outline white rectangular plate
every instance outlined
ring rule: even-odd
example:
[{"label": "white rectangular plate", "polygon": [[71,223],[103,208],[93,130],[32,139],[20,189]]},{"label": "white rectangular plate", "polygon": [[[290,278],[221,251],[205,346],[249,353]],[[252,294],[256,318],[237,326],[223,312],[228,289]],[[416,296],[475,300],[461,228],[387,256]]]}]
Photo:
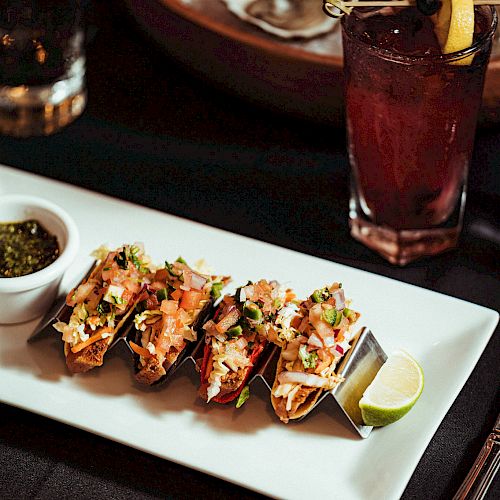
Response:
[{"label": "white rectangular plate", "polygon": [[274,415],[263,386],[253,388],[253,397],[240,409],[201,402],[197,397],[197,378],[191,365],[184,365],[168,384],[158,391],[144,391],[133,385],[131,360],[111,352],[103,367],[84,375],[70,376],[66,371],[58,336],[28,345],[26,341],[37,321],[14,326],[0,326],[0,401],[40,414],[275,497],[304,498],[381,499],[399,498],[430,440],[473,369],[497,324],[499,314],[486,308],[386,278],[267,244],[5,167],[0,167],[0,194],[17,193],[40,195],[59,204],[73,216],[81,233],[81,249],[79,257],[62,282],[63,291],[71,288],[92,262],[89,253],[104,242],[116,246],[126,242],[143,241],[147,251],[157,262],[182,256],[190,263],[203,257],[216,271],[233,276],[233,287],[260,278],[275,279],[294,287],[299,296],[305,296],[317,288],[335,281],[341,281],[356,310],[362,311],[362,324],[369,326],[386,352],[402,347],[408,350],[423,366],[426,384],[423,394],[414,409],[404,418],[391,426],[375,430],[367,440],[361,440],[332,401],[326,401],[302,423],[283,425]]}]

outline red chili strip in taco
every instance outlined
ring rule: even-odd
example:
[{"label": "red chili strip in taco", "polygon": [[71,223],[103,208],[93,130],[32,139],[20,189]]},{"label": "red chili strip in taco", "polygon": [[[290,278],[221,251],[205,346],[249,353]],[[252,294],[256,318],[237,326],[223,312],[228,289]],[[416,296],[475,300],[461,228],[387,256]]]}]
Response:
[{"label": "red chili strip in taco", "polygon": [[350,347],[350,342],[354,336],[351,327],[358,319],[360,314],[347,307],[344,292],[339,283],[335,283],[330,286],[317,290],[306,300],[301,303],[297,315],[292,321],[293,326],[288,332],[288,337],[281,345],[282,349],[278,363],[275,381],[271,393],[271,401],[277,415],[285,424],[292,419],[297,419],[305,415],[311,410],[323,391],[332,389],[342,381],[335,372],[336,365]]},{"label": "red chili strip in taco", "polygon": [[127,244],[113,251],[102,246],[92,254],[96,259],[96,265],[88,278],[68,293],[66,300],[67,307],[71,308],[71,315],[67,323],[59,321],[53,325],[56,330],[62,333],[67,366],[70,372],[75,373],[85,372],[97,366],[101,366],[106,351],[133,310],[144,284],[149,282],[151,274],[149,257],[145,255],[141,244],[136,243],[132,245]]},{"label": "red chili strip in taco", "polygon": [[285,290],[275,281],[261,280],[254,284],[250,282],[245,286],[238,289],[235,295],[225,295],[213,319],[208,321],[203,327],[206,333],[204,355],[201,365],[201,384],[199,392],[201,397],[208,402],[212,400],[219,403],[228,403],[239,396],[252,372],[253,368],[264,349],[269,338],[276,335],[274,322],[280,311],[285,309],[295,296],[290,290]]}]

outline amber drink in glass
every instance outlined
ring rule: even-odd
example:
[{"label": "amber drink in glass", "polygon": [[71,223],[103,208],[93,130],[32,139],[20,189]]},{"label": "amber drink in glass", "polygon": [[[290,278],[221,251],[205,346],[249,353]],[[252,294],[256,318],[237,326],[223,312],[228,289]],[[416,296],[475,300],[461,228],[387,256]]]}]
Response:
[{"label": "amber drink in glass", "polygon": [[391,12],[368,10],[351,13],[343,18],[343,33],[346,111],[349,155],[352,175],[352,189],[350,207],[351,235],[393,263],[403,265],[424,255],[433,255],[455,246],[461,229],[466,195],[467,174],[471,157],[478,114],[481,103],[484,79],[497,20],[495,10],[488,6],[475,7],[475,30],[473,46],[460,52],[442,55],[431,17],[421,14],[416,7],[401,8]]},{"label": "amber drink in glass", "polygon": [[0,134],[18,136],[49,135],[59,130],[79,116],[83,112],[86,102],[84,37],[83,14],[83,0],[2,0],[0,4]]}]

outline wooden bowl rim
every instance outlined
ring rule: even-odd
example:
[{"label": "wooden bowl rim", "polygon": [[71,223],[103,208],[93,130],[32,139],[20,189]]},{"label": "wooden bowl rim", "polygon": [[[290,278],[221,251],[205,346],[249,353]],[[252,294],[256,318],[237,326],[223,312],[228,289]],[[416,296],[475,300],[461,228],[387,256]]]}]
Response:
[{"label": "wooden bowl rim", "polygon": [[251,46],[274,55],[292,60],[300,59],[311,62],[334,67],[341,69],[343,65],[343,58],[339,56],[328,56],[317,54],[295,47],[289,47],[282,43],[275,42],[244,32],[240,31],[225,24],[218,22],[186,5],[182,4],[180,0],[157,0],[176,14],[202,27],[243,44]]},{"label": "wooden bowl rim", "polygon": [[[220,22],[215,21],[214,19],[182,3],[182,0],[155,0],[175,14],[202,28],[209,30],[223,37],[234,40],[242,44],[254,47],[275,56],[292,61],[299,60],[322,65],[336,69],[341,70],[343,66],[343,57],[339,56],[326,56],[321,54],[317,54],[297,47],[286,46],[283,42],[277,42],[248,33],[244,32]],[[487,73],[495,73],[500,72],[500,55],[489,60]]]},{"label": "wooden bowl rim", "polygon": [[[179,16],[184,18],[192,23],[240,43],[254,47],[271,54],[292,60],[298,59],[341,69],[343,65],[343,57],[331,55],[331,56],[312,53],[312,52],[295,47],[288,46],[282,42],[275,42],[249,33],[243,32],[215,20],[182,3],[182,0],[156,0],[161,4]],[[488,66],[488,72],[493,71],[500,71],[500,56],[491,59]]]}]

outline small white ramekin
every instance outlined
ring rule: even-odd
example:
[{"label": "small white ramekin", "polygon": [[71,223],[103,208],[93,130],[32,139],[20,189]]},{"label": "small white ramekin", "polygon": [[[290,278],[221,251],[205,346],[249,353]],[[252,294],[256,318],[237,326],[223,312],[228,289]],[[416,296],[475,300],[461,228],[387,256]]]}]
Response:
[{"label": "small white ramekin", "polygon": [[9,278],[0,278],[0,324],[8,324],[24,322],[39,316],[46,312],[54,300],[64,273],[76,257],[79,249],[79,234],[75,222],[62,208],[47,200],[33,196],[17,194],[0,195],[0,222],[14,222],[32,219],[38,220],[49,232],[57,237],[60,249],[60,254],[54,262],[45,268],[31,274],[19,277]]}]

